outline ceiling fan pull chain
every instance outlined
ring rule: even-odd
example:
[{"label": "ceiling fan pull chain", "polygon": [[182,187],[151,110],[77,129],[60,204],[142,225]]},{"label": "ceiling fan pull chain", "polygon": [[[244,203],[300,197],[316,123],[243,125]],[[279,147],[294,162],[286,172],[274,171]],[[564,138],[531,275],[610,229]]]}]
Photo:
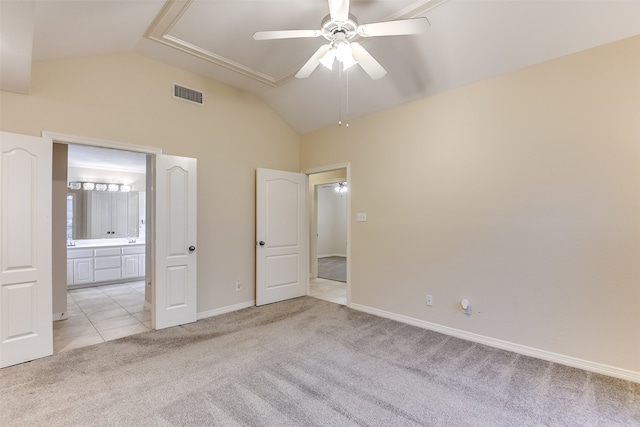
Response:
[{"label": "ceiling fan pull chain", "polygon": [[342,67],[340,64],[338,67],[339,85],[338,83],[339,97],[339,119],[338,124],[340,128],[342,125]]},{"label": "ceiling fan pull chain", "polygon": [[[339,81],[338,87],[339,93],[339,119],[338,124],[340,128],[342,125],[342,120],[343,116],[342,111],[343,103],[343,99],[342,95],[343,87],[342,81],[343,67],[340,65],[338,69]],[[344,70],[346,77],[345,76],[346,89],[346,120],[345,127],[349,129],[349,70]]]},{"label": "ceiling fan pull chain", "polygon": [[347,70],[346,73],[346,127],[349,128],[349,70]]}]

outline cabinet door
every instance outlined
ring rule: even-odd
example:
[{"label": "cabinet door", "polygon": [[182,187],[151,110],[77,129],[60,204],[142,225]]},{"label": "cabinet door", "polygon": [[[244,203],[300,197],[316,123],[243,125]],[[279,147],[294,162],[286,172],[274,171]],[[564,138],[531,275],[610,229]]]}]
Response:
[{"label": "cabinet door", "polygon": [[128,193],[115,192],[110,194],[111,198],[111,237],[122,238],[126,238],[128,235]]},{"label": "cabinet door", "polygon": [[145,254],[140,254],[142,255],[138,255],[138,268],[139,276],[146,276],[146,259]]},{"label": "cabinet door", "polygon": [[90,283],[94,282],[94,262],[93,258],[88,258],[84,259],[73,259],[74,267],[74,284],[83,284]]},{"label": "cabinet door", "polygon": [[74,264],[73,260],[68,260],[67,263],[67,285],[71,285],[74,284]]},{"label": "cabinet door", "polygon": [[122,278],[135,278],[139,276],[139,264],[138,255],[123,255],[122,258]]},{"label": "cabinet door", "polygon": [[88,193],[90,198],[91,213],[90,218],[91,223],[90,230],[90,235],[92,239],[103,238],[109,238],[112,234],[112,218],[111,193],[93,191]]}]

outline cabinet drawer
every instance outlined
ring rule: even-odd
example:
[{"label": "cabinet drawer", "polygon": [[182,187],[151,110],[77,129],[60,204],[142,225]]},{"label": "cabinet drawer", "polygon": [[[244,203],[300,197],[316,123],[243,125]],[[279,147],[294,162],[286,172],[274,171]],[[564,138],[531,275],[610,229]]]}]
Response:
[{"label": "cabinet drawer", "polygon": [[67,259],[89,258],[93,258],[93,250],[91,249],[68,249],[67,252]]},{"label": "cabinet drawer", "polygon": [[95,282],[112,281],[121,279],[121,269],[119,266],[118,268],[98,270],[95,271]]},{"label": "cabinet drawer", "polygon": [[99,257],[95,258],[94,265],[96,270],[100,269],[117,268],[121,267],[121,256],[110,256],[108,257]]},{"label": "cabinet drawer", "polygon": [[115,248],[107,248],[95,249],[95,256],[97,257],[110,256],[117,256],[121,255],[121,250],[120,246]]},{"label": "cabinet drawer", "polygon": [[144,254],[145,252],[145,246],[143,245],[139,245],[137,246],[123,247],[122,250],[122,255],[139,254]]}]

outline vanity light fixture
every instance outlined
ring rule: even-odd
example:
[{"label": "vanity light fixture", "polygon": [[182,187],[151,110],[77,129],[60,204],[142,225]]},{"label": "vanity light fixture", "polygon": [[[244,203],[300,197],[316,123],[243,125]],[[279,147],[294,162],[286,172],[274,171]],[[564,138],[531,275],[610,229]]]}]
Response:
[{"label": "vanity light fixture", "polygon": [[83,182],[68,182],[68,188],[72,190],[80,190],[80,189],[88,191],[103,191],[118,192],[116,191],[125,192],[129,192],[132,190],[132,186],[128,184],[105,183]]}]

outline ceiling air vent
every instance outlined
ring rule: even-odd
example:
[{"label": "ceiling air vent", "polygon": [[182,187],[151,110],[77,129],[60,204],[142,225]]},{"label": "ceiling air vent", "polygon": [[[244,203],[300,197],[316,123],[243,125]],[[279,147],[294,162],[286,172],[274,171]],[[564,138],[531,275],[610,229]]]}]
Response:
[{"label": "ceiling air vent", "polygon": [[203,93],[199,91],[184,87],[174,83],[173,86],[173,97],[181,99],[201,105],[203,105]]}]

